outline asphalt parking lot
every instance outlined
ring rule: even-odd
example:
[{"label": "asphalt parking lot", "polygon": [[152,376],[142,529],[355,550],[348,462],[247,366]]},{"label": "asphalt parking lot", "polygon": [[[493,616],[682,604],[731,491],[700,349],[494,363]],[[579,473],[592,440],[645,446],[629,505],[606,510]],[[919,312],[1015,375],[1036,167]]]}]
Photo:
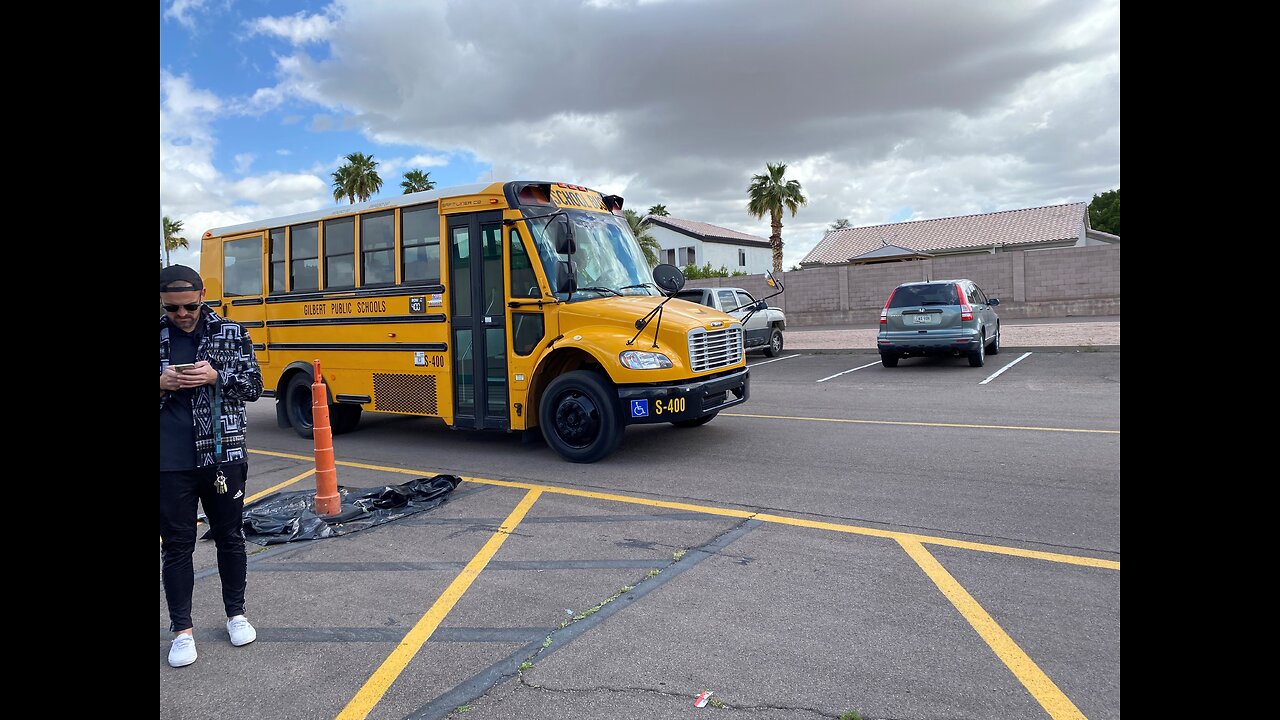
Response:
[{"label": "asphalt parking lot", "polygon": [[[773,360],[751,357],[752,399],[701,428],[634,427],[617,453],[594,465],[565,464],[544,444],[509,436],[456,432],[420,418],[368,413],[359,431],[334,438],[340,484],[367,488],[442,472],[465,480],[440,508],[349,536],[263,548],[251,545],[248,614],[260,631],[257,643],[234,649],[224,635],[213,548],[199,544],[194,614],[200,659],[187,669],[168,668],[165,603],[160,601],[160,717],[566,718],[671,717],[834,718],[853,710],[865,718],[1112,718],[1120,715],[1120,353],[1008,348],[979,369],[960,359],[907,359],[889,370],[871,353],[790,351]],[[251,406],[249,497],[314,486],[310,443],[276,426],[269,399]],[[694,708],[695,695],[714,690],[706,707]]]}]

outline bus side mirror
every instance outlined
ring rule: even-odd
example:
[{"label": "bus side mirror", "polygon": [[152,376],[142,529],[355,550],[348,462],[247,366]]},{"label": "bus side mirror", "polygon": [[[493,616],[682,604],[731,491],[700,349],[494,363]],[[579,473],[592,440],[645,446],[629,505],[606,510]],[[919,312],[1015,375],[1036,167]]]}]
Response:
[{"label": "bus side mirror", "polygon": [[681,270],[677,267],[673,265],[663,263],[658,265],[653,269],[652,274],[655,284],[669,295],[677,292],[684,287],[686,279]]},{"label": "bus side mirror", "polygon": [[550,223],[549,230],[550,238],[558,255],[569,255],[576,252],[572,223],[566,215],[559,215]]},{"label": "bus side mirror", "polygon": [[576,264],[571,261],[557,261],[555,269],[555,291],[557,294],[561,293],[572,294],[576,289]]}]

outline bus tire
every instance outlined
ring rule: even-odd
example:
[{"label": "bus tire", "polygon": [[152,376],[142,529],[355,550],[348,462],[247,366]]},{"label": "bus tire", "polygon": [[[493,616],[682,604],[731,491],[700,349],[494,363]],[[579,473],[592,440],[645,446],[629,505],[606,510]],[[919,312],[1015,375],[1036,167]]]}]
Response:
[{"label": "bus tire", "polygon": [[539,422],[545,439],[550,447],[567,460],[580,463],[590,463],[601,459],[611,453],[620,444],[623,428],[617,408],[617,395],[611,382],[594,372],[578,370],[559,376],[549,384],[539,407]]},{"label": "bus tire", "polygon": [[286,386],[285,397],[285,404],[287,416],[291,426],[300,437],[310,440],[313,436],[312,397],[312,380],[309,375],[299,372],[292,377]]},{"label": "bus tire", "polygon": [[354,431],[358,425],[362,414],[362,406],[354,404],[332,404],[330,408],[332,430],[335,435],[347,433]]}]

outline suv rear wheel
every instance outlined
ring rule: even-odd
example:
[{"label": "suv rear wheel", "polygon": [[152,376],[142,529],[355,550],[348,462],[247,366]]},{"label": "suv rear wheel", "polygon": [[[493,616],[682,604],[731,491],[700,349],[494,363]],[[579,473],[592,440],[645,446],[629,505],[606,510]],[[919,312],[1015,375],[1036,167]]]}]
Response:
[{"label": "suv rear wheel", "polygon": [[969,354],[969,364],[974,367],[983,367],[985,364],[986,341],[984,332],[977,349]]},{"label": "suv rear wheel", "polygon": [[887,368],[892,368],[897,366],[900,359],[898,355],[882,353],[881,358],[882,365]]}]

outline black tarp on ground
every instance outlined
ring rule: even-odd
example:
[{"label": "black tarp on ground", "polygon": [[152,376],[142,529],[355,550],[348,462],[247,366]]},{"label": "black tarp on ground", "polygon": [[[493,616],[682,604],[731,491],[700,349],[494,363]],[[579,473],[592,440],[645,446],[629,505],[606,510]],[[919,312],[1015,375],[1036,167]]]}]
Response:
[{"label": "black tarp on ground", "polygon": [[431,509],[441,504],[462,480],[456,475],[437,475],[430,478],[419,478],[400,485],[351,490],[338,487],[342,510],[338,515],[327,518],[316,515],[314,511],[315,489],[269,495],[244,508],[243,529],[246,540],[261,545],[279,544],[300,540],[311,540],[347,534]]}]

